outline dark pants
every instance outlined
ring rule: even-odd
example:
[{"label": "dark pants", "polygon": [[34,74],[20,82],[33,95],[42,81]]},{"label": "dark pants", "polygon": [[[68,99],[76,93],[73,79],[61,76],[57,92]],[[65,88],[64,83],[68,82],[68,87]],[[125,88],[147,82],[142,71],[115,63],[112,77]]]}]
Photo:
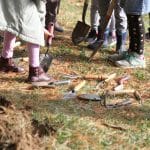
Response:
[{"label": "dark pants", "polygon": [[46,12],[45,23],[46,27],[47,27],[49,23],[55,23],[56,21],[56,17],[58,13],[59,9],[60,0],[47,0],[46,7]]},{"label": "dark pants", "polygon": [[144,34],[145,36],[144,29],[144,24],[143,19],[141,15],[131,15],[127,14],[128,21],[129,31],[130,42],[129,47],[129,51],[135,52],[141,55],[142,53],[143,55],[144,47]]}]

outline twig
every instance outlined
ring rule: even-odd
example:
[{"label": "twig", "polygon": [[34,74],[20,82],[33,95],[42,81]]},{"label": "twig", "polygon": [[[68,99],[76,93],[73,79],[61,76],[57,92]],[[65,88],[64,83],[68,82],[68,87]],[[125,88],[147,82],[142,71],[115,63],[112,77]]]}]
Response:
[{"label": "twig", "polygon": [[119,130],[124,131],[128,130],[124,128],[119,126],[111,125],[110,125],[106,123],[103,123],[101,124],[107,127]]}]

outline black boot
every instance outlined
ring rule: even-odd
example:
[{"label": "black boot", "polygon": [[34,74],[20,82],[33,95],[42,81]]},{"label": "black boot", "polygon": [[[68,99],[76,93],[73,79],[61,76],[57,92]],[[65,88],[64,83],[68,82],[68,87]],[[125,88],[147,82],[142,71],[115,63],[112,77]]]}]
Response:
[{"label": "black boot", "polygon": [[8,58],[0,57],[0,71],[5,72],[15,72],[19,73],[24,72],[24,69],[20,67],[16,66],[12,59],[13,58]]},{"label": "black boot", "polygon": [[88,34],[87,39],[86,37],[86,42],[88,42],[90,44],[94,43],[96,41],[97,37],[97,31],[95,29],[91,29],[89,33]]},{"label": "black boot", "polygon": [[126,51],[126,49],[125,45],[127,33],[125,31],[124,33],[120,32],[117,31],[116,34],[117,41],[116,46],[116,52],[120,54],[125,51]]},{"label": "black boot", "polygon": [[99,26],[98,29],[97,39],[93,44],[89,44],[87,47],[92,50],[96,50],[100,48],[103,43],[104,39],[103,41],[104,37],[105,36],[101,34],[101,29]]},{"label": "black boot", "polygon": [[64,29],[59,25],[57,21],[56,21],[54,25],[54,30],[58,32],[64,32]]}]

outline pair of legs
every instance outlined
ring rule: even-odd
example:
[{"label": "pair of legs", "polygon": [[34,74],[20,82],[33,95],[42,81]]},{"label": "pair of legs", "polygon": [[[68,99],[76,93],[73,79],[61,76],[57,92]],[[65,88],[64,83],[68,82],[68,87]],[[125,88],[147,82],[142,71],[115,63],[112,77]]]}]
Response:
[{"label": "pair of legs", "polygon": [[[90,12],[91,10],[90,17],[91,29],[87,38],[87,43],[88,41],[90,45],[91,44],[97,39],[98,29],[100,25],[99,23],[100,21],[100,16],[99,9],[98,0],[92,0],[91,3],[91,8]],[[108,43],[109,33],[111,33],[112,42],[114,40],[116,36],[115,33],[115,20],[114,13],[113,13],[111,18],[108,24],[104,37],[104,41],[103,46],[106,47],[108,46]]]},{"label": "pair of legs", "polygon": [[[116,50],[117,52],[124,51],[125,49],[124,47],[126,39],[127,23],[127,18],[123,8],[120,5],[120,0],[117,0],[117,2],[114,12],[115,18],[115,22],[112,24],[115,25],[117,40]],[[97,9],[99,10],[100,18],[101,18],[100,21],[100,25],[99,32],[101,35],[100,31],[101,31],[101,26],[103,26],[104,21],[105,23],[105,18],[106,14],[109,4],[110,0],[104,0],[106,1],[101,0],[97,1],[99,0],[93,0],[93,4],[91,8],[92,9]],[[100,35],[98,35],[97,39],[98,40],[93,43],[94,44],[88,47],[92,49],[97,49],[99,47],[99,43],[98,45],[100,39],[98,39],[102,36]],[[91,24],[93,20],[94,22],[95,20],[95,19],[94,15],[91,15]],[[104,36],[104,39],[106,35],[107,37],[108,32],[106,32]],[[91,11],[91,13],[95,13],[95,11]],[[95,23],[92,24],[95,25]]]},{"label": "pair of legs", "polygon": [[141,68],[145,68],[146,66],[145,60],[144,57],[144,34],[145,36],[144,29],[144,24],[142,16],[144,14],[146,14],[150,12],[150,1],[148,0],[133,0],[131,5],[131,0],[122,0],[120,1],[122,8],[123,6],[125,10],[127,15],[128,20],[129,36],[129,48],[127,52],[121,55],[115,56],[110,56],[114,59],[113,60],[117,66],[127,68],[137,68],[137,67]]},{"label": "pair of legs", "polygon": [[137,68],[135,67],[145,68],[146,66],[144,56],[144,24],[143,20],[142,15],[127,14],[128,21],[129,35],[129,47],[128,51],[122,54],[118,55],[113,55],[108,57],[108,58],[111,62],[115,63],[116,66],[127,68]]},{"label": "pair of legs", "polygon": [[[23,72],[24,70],[23,68],[16,66],[12,60],[13,56],[13,52],[15,44],[16,38],[17,37],[13,34],[7,31],[5,31],[4,36],[4,43],[0,60],[0,71],[7,72]],[[47,81],[51,79],[44,73],[44,72],[40,66],[39,57],[40,46],[38,44],[28,43],[27,45],[29,53],[29,72],[28,81],[34,82],[35,81]]]}]

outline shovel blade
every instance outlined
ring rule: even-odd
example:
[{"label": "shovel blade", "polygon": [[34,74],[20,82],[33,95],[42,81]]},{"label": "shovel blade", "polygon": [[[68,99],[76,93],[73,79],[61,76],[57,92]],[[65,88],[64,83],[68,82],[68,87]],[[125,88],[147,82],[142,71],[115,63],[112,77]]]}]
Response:
[{"label": "shovel blade", "polygon": [[76,93],[70,92],[69,93],[65,93],[63,97],[64,100],[69,100],[77,98],[76,97]]},{"label": "shovel blade", "polygon": [[83,22],[79,21],[78,21],[72,33],[72,42],[76,45],[80,43],[85,40],[86,37],[89,31],[90,27],[89,25]]},{"label": "shovel blade", "polygon": [[79,98],[77,99],[85,100],[98,101],[102,101],[102,99],[99,95],[95,94],[83,94],[76,96]]},{"label": "shovel blade", "polygon": [[47,72],[52,62],[53,57],[49,54],[41,54],[40,57],[40,65],[43,69],[46,73]]}]

